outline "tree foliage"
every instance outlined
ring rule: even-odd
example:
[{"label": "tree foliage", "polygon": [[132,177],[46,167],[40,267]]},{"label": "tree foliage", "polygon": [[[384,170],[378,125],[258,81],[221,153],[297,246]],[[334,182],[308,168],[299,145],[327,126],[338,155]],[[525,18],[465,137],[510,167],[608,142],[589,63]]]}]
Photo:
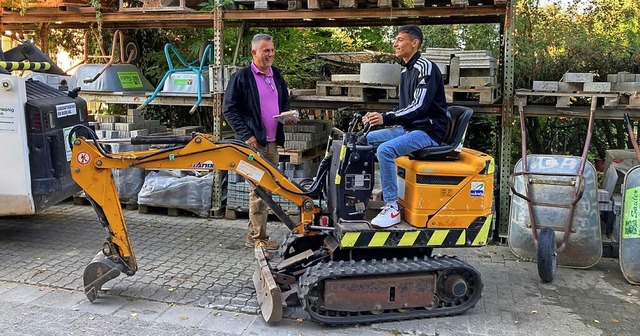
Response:
[{"label": "tree foliage", "polygon": [[[583,0],[555,1],[549,5],[541,6],[538,0],[520,0],[517,5],[516,19],[515,48],[515,87],[520,88],[530,88],[534,80],[559,81],[565,72],[593,72],[595,81],[607,81],[607,75],[621,71],[636,73],[640,71],[640,37],[639,30],[640,6],[635,0]],[[526,125],[529,137],[530,151],[538,153],[552,153],[580,155],[587,128],[587,119],[527,118]],[[606,148],[624,148],[626,132],[622,121],[597,121],[592,140],[591,157],[604,157]],[[587,104],[589,102],[577,100],[574,105]]]},{"label": "tree foliage", "polygon": [[[596,80],[606,80],[606,75],[623,71],[640,73],[640,4],[635,0],[547,0],[543,6],[540,0],[518,0],[515,19],[514,68],[516,88],[530,88],[534,80],[559,81],[565,72],[593,72]],[[313,88],[317,80],[326,79],[325,62],[313,55],[322,52],[344,52],[368,50],[391,53],[395,27],[304,28],[246,28],[239,37],[240,27],[226,27],[224,31],[224,63],[241,66],[250,62],[250,38],[257,33],[268,33],[274,36],[276,44],[276,65],[282,69],[290,86],[294,88]],[[173,43],[188,61],[196,59],[204,41],[213,38],[213,29],[143,29],[126,31],[128,35],[135,37],[141,48],[142,56],[137,64],[152,83],[156,86],[168,68],[163,49],[165,43]],[[580,154],[582,142],[586,133],[586,119],[526,118],[529,150],[536,153]],[[495,56],[501,55],[502,39],[498,24],[457,24],[423,26],[425,41],[423,47],[458,48],[472,50],[491,50]],[[628,147],[626,131],[622,121],[597,120],[592,141],[592,157],[603,157],[606,149]],[[496,118],[475,116],[472,121],[467,137],[467,145],[493,153],[498,132]],[[197,116],[190,116],[179,108],[149,107],[149,113],[161,118],[168,124],[176,126],[192,123],[197,119],[205,125],[209,125],[210,113],[204,112]],[[50,35],[50,51],[60,47],[77,56],[81,51],[77,46],[82,34],[78,31],[54,31]],[[203,10],[211,10],[216,6],[224,6],[229,1],[207,0],[201,4]],[[519,157],[519,131],[514,132],[514,157]],[[103,35],[110,36],[110,31],[104,30]],[[574,104],[589,104],[578,100]]]}]

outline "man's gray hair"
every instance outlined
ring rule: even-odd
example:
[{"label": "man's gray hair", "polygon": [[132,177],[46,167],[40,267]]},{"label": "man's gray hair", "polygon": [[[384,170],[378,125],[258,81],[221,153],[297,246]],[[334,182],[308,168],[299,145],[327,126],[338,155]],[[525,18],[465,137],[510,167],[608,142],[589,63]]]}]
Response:
[{"label": "man's gray hair", "polygon": [[273,41],[273,37],[270,35],[262,33],[259,33],[254,36],[251,42],[251,45],[252,49],[255,49],[260,41]]}]

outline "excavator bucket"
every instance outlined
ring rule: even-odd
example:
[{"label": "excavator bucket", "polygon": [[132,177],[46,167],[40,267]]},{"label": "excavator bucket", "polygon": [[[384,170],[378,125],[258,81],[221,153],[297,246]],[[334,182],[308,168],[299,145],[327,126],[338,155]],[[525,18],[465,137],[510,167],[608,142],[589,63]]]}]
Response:
[{"label": "excavator bucket", "polygon": [[282,293],[275,281],[272,275],[263,250],[261,246],[256,246],[254,251],[257,264],[255,271],[252,278],[256,292],[258,302],[260,306],[261,313],[264,319],[268,323],[274,323],[280,321],[282,318],[283,312]]},{"label": "excavator bucket", "polygon": [[103,285],[107,282],[118,277],[124,268],[123,265],[116,263],[104,255],[101,250],[93,259],[85,269],[83,274],[84,290],[85,294],[90,302],[92,302],[98,298],[98,293]]}]

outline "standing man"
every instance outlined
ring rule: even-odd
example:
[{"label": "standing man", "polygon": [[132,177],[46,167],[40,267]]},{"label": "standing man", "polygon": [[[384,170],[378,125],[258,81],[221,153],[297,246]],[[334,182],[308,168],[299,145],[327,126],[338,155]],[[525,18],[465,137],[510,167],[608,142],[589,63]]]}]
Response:
[{"label": "standing man", "polygon": [[[272,36],[265,34],[258,34],[253,37],[251,44],[252,60],[251,64],[237,71],[230,80],[224,95],[223,106],[223,114],[229,125],[233,128],[236,138],[243,141],[271,163],[277,165],[279,157],[277,146],[283,146],[285,139],[283,125],[274,117],[290,109],[288,89],[279,69],[272,66],[275,54],[275,49]],[[266,232],[268,209],[266,204],[256,195],[252,187],[249,198],[249,220],[248,229],[245,241],[248,246],[254,246],[260,243],[268,256],[267,250],[276,250],[280,246],[277,242],[270,240]]]},{"label": "standing man", "polygon": [[399,28],[393,46],[397,57],[401,58],[403,67],[402,71],[399,92],[399,107],[386,113],[370,112],[363,117],[363,121],[373,126],[381,125],[388,126],[399,125],[400,127],[388,128],[370,132],[367,136],[368,143],[374,146],[378,146],[376,154],[379,162],[384,205],[381,212],[371,221],[371,225],[378,228],[387,228],[400,223],[401,219],[397,204],[398,194],[395,159],[422,148],[439,145],[444,139],[448,123],[446,100],[442,76],[437,66],[426,58],[421,56],[418,50],[423,40],[423,35],[418,26],[409,25]]}]

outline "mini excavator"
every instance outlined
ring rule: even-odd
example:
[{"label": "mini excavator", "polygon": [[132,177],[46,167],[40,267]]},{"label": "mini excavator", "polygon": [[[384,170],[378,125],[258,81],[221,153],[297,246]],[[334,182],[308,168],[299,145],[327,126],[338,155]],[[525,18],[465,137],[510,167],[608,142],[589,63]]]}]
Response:
[{"label": "mini excavator", "polygon": [[[306,188],[292,181],[241,140],[217,140],[211,135],[198,134],[160,137],[132,137],[131,144],[173,144],[169,147],[132,152],[109,153],[91,130],[79,125],[76,130],[90,133],[87,137],[68,138],[73,146],[71,170],[74,179],[84,190],[108,236],[101,249],[84,271],[84,291],[90,301],[95,301],[103,284],[123,273],[132,277],[138,268],[113,179],[111,170],[135,167],[152,169],[225,170],[235,171],[256,187],[256,192],[290,230],[280,249],[282,260],[276,265],[269,264],[259,243],[255,248],[256,267],[253,279],[263,318],[269,323],[282,319],[283,307],[292,302],[299,302],[314,321],[331,325],[365,323],[460,314],[473,307],[480,298],[483,286],[479,272],[471,265],[453,256],[432,256],[433,247],[472,247],[485,245],[492,232],[494,159],[488,155],[462,146],[461,142],[473,110],[453,105],[449,110],[451,120],[446,140],[441,146],[424,149],[396,160],[400,194],[399,203],[403,209],[403,222],[389,229],[373,229],[365,216],[374,183],[374,148],[363,141],[370,129],[356,113],[346,133],[334,128],[328,141],[326,154],[319,167],[314,181]],[[271,197],[273,192],[300,206],[300,222],[294,223]]]}]

